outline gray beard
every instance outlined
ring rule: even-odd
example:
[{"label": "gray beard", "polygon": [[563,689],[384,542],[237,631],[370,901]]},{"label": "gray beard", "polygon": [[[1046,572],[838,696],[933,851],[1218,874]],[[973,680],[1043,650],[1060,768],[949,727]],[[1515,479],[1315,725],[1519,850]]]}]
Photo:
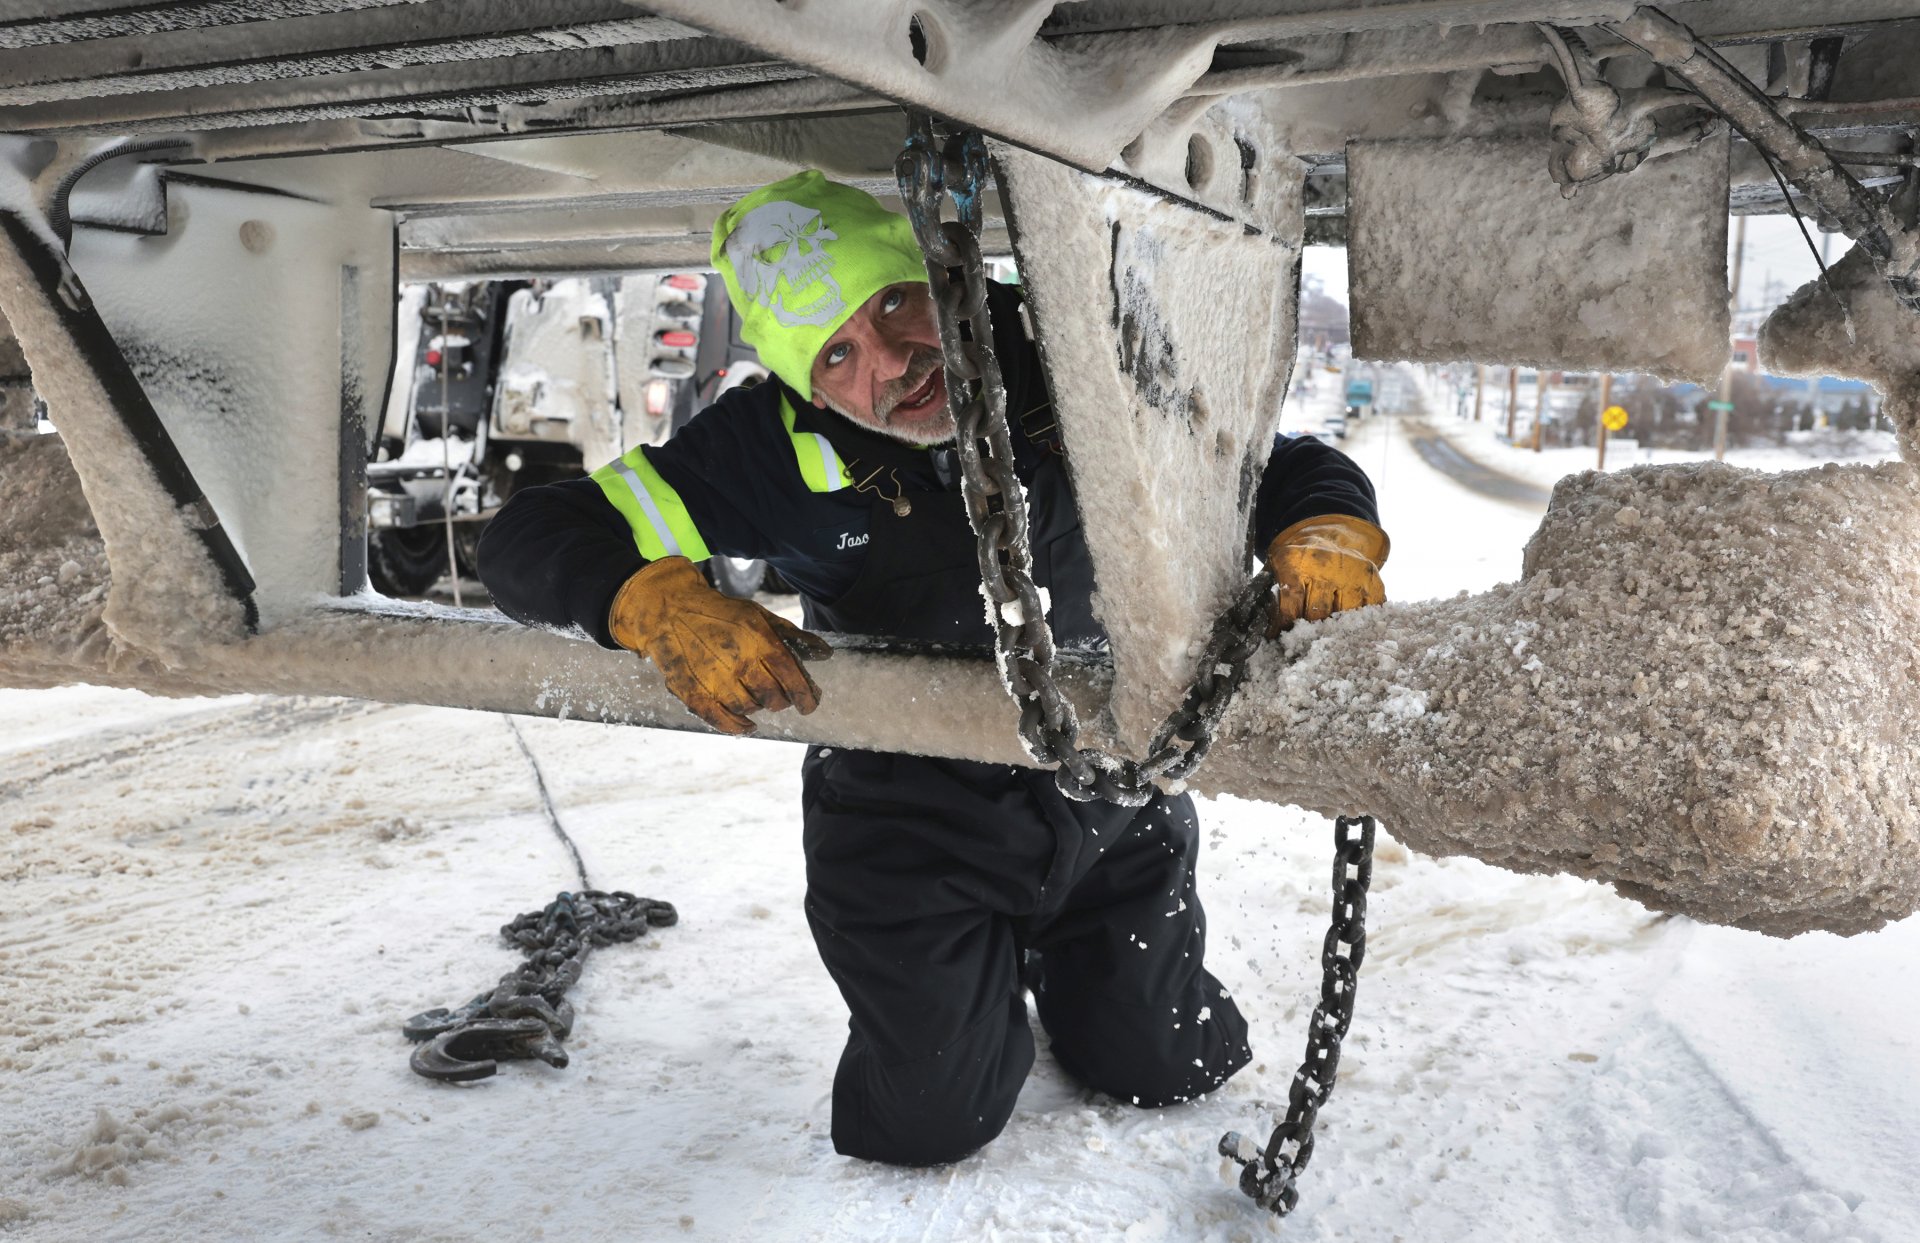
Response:
[{"label": "gray beard", "polygon": [[861,428],[874,431],[900,442],[920,447],[929,447],[950,442],[954,439],[954,432],[950,430],[933,438],[909,433],[885,423],[874,422],[851,413],[830,400],[823,397],[828,409]]}]

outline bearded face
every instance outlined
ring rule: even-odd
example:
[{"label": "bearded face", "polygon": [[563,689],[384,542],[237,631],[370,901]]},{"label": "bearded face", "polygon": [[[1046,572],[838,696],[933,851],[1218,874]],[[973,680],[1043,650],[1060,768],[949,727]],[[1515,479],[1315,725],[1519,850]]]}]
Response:
[{"label": "bearded face", "polygon": [[744,215],[724,243],[743,294],[768,308],[779,322],[790,327],[827,324],[845,308],[840,287],[830,273],[835,263],[822,244],[839,238],[825,223],[819,211],[786,200],[762,204]]}]

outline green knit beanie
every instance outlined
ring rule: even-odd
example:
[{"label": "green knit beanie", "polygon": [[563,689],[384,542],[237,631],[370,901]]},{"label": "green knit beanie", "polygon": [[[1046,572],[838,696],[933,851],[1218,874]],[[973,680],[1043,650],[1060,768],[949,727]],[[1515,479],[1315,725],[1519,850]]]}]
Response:
[{"label": "green knit beanie", "polygon": [[761,362],[804,397],[811,401],[811,368],[822,345],[876,292],[895,283],[927,280],[925,261],[906,217],[889,211],[863,190],[829,181],[818,171],[808,170],[753,191],[721,213],[712,231],[711,260],[725,281],[733,305],[742,320],[741,337],[757,349]]}]

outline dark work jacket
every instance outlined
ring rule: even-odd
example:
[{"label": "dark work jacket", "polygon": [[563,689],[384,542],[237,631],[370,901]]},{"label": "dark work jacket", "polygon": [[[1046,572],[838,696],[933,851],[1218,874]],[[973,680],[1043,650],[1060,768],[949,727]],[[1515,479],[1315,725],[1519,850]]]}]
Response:
[{"label": "dark work jacket", "polygon": [[[710,553],[768,561],[802,595],[810,629],[991,645],[971,527],[964,514],[952,446],[913,447],[811,406],[776,380],[727,393],[665,445],[646,449],[646,460],[677,496]],[[501,610],[524,623],[576,627],[606,647],[614,647],[606,622],[613,595],[645,562],[627,520],[590,478],[518,492],[489,524],[479,549],[480,575]],[[1036,581],[1049,590],[1049,621],[1063,645],[1097,643],[1103,638],[1091,610],[1092,572],[1037,353],[1022,329],[1017,288],[993,286],[989,306],[1007,390],[1017,472],[1027,489]],[[1336,512],[1377,522],[1372,486],[1352,460],[1312,437],[1278,437],[1256,497],[1254,536],[1260,549],[1280,530],[1303,518]],[[844,463],[855,486],[811,491],[796,458],[795,434],[824,436]],[[780,413],[783,393],[796,418],[790,434]]]}]

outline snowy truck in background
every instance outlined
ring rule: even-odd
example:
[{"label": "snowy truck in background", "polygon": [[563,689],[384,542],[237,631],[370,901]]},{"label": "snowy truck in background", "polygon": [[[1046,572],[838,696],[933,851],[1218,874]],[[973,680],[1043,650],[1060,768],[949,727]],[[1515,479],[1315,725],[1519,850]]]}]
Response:
[{"label": "snowy truck in background", "polygon": [[[709,272],[674,272],[534,280],[460,281],[408,286],[401,293],[395,357],[412,365],[397,365],[376,445],[368,463],[368,573],[373,588],[389,596],[419,596],[450,572],[476,579],[478,539],[493,514],[519,489],[581,476],[639,444],[661,444],[722,392],[766,377],[752,347],[743,342],[719,276]],[[716,557],[707,566],[717,587],[749,596],[765,578],[763,563]]]}]

